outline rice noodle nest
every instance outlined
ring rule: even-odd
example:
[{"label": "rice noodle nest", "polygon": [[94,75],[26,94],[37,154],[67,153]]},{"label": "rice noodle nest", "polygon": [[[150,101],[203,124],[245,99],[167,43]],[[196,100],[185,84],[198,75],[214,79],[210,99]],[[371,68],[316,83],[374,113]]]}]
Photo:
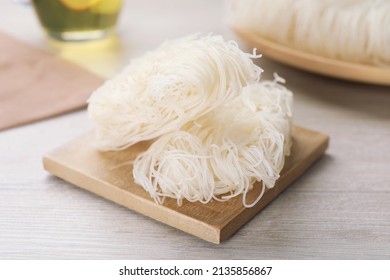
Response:
[{"label": "rice noodle nest", "polygon": [[214,35],[193,35],[187,37],[165,42],[159,48],[131,61],[130,65],[123,70],[119,75],[109,80],[92,94],[89,100],[88,113],[96,128],[96,146],[101,150],[122,150],[138,142],[155,138],[167,133],[179,130],[184,124],[209,112],[240,94],[241,88],[259,80],[262,69],[254,63],[251,58],[257,56],[245,53],[239,49],[236,42],[223,40],[222,36]]},{"label": "rice noodle nest", "polygon": [[[289,155],[291,144],[292,114],[292,93],[276,81],[265,81],[244,87],[242,94],[224,105],[186,125],[180,130],[163,135],[152,144],[148,150],[138,156],[134,161],[133,176],[136,183],[140,185],[159,203],[163,203],[165,197],[175,198],[180,206],[184,198],[190,202],[198,201],[206,203],[212,200],[225,201],[243,193],[242,202],[245,207],[252,207],[260,200],[266,188],[273,188],[285,163],[285,156]],[[246,196],[256,181],[260,181],[262,188],[258,197],[252,202],[246,202]]]},{"label": "rice noodle nest", "polygon": [[[144,188],[157,203],[163,203],[166,197],[175,198],[179,206],[184,199],[193,202],[207,203],[212,200],[225,201],[242,194],[242,202],[245,207],[252,207],[260,200],[266,189],[273,188],[285,163],[285,157],[290,154],[292,121],[292,93],[280,83],[285,81],[276,75],[273,81],[259,81],[262,69],[251,60],[258,57],[255,49],[252,55],[239,50],[236,42],[223,40],[221,36],[208,35],[206,36],[194,35],[188,37],[166,42],[156,49],[133,61],[117,76],[109,80],[92,94],[89,100],[88,113],[95,126],[97,148],[103,151],[117,151],[125,149],[137,142],[154,139],[153,144],[145,151],[139,154],[134,161],[132,174],[135,182]],[[256,181],[261,182],[258,198],[248,203],[247,195]]]}]

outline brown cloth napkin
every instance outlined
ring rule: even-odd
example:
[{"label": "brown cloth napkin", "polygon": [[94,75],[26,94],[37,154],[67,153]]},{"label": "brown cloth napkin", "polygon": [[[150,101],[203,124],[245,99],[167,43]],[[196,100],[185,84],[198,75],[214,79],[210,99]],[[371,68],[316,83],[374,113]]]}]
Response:
[{"label": "brown cloth napkin", "polygon": [[94,90],[103,83],[102,79],[71,63],[57,58],[53,55],[41,51],[16,40],[5,34],[0,32],[0,131],[5,129],[55,116],[66,112],[81,108],[87,105],[86,101]]}]

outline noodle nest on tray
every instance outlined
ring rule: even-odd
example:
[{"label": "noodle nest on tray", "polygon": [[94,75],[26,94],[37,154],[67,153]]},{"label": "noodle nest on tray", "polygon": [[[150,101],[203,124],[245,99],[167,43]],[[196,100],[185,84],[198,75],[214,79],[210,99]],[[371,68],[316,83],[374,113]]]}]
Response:
[{"label": "noodle nest on tray", "polygon": [[[165,43],[155,51],[135,60],[118,76],[107,82],[91,96],[88,107],[89,115],[96,125],[96,145],[101,150],[122,150],[140,141],[154,139],[152,145],[144,152],[138,155],[133,163],[133,173],[134,181],[143,187],[157,203],[163,203],[166,196],[175,199],[180,206],[183,199],[193,202],[198,201],[206,204],[212,200],[224,201],[242,194],[242,202],[245,207],[252,207],[260,200],[265,190],[274,186],[284,165],[285,157],[290,154],[292,121],[292,93],[279,83],[284,80],[276,75],[274,81],[259,81],[262,70],[252,62],[252,58],[260,57],[242,52],[233,41],[224,41],[221,36],[208,35],[203,37],[195,35]],[[248,192],[256,181],[262,182],[259,196],[253,201],[248,202],[246,198]]]}]

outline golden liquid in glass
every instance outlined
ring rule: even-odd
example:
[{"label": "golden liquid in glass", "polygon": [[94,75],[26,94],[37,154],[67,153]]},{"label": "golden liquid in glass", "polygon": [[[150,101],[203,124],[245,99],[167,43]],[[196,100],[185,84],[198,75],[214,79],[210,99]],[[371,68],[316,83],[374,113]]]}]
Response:
[{"label": "golden liquid in glass", "polygon": [[65,41],[80,41],[98,39],[105,37],[114,29],[117,22],[119,12],[122,4],[122,0],[31,0],[34,6],[42,25],[51,37]]}]

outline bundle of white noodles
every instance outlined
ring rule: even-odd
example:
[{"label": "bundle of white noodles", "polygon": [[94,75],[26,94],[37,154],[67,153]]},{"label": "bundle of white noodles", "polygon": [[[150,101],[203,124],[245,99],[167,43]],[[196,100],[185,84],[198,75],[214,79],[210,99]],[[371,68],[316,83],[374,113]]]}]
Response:
[{"label": "bundle of white noodles", "polygon": [[258,81],[262,70],[252,62],[251,58],[258,56],[244,53],[240,50],[235,42],[231,41],[225,42],[221,36],[208,36],[202,37],[195,35],[189,37],[164,43],[158,49],[132,61],[130,65],[119,75],[108,81],[104,85],[94,92],[89,101],[88,111],[91,119],[96,125],[97,147],[102,150],[120,150],[130,146],[140,141],[152,139],[165,134],[179,130],[183,125],[213,110],[228,101],[239,95],[242,87]]},{"label": "bundle of white noodles", "polygon": [[[243,203],[247,208],[255,205],[261,198],[266,188],[273,188],[284,164],[285,156],[289,154],[291,142],[292,96],[291,92],[277,82],[281,80],[278,76],[274,81],[259,82],[261,70],[251,59],[258,56],[242,52],[234,41],[225,42],[221,36],[204,36],[192,36],[166,43],[157,49],[132,62],[121,74],[108,81],[91,96],[88,107],[89,115],[96,125],[96,139],[98,148],[102,150],[122,150],[140,141],[156,138],[152,145],[135,159],[133,171],[134,181],[145,189],[158,203],[162,203],[165,197],[172,197],[181,205],[183,199],[205,203],[213,199],[223,201],[242,194]],[[258,198],[250,202],[245,198],[256,180],[261,182]]]},{"label": "bundle of white noodles", "polygon": [[[182,199],[206,203],[212,199],[224,201],[241,194],[244,207],[251,207],[259,201],[266,188],[272,188],[278,178],[284,163],[285,156],[289,154],[291,145],[292,99],[292,93],[276,82],[281,79],[277,77],[274,81],[267,81],[244,87],[241,95],[192,122],[185,125],[181,130],[172,132],[164,135],[154,142],[147,151],[139,155],[134,162],[133,174],[135,182],[143,186],[158,203],[162,203],[165,197],[175,198],[180,206]],[[246,195],[256,181],[262,181],[262,186],[258,198],[251,202],[247,202]]]},{"label": "bundle of white noodles", "polygon": [[238,28],[251,31],[276,42],[284,44],[300,50],[332,58],[359,63],[364,63],[389,66],[390,62],[390,1],[386,0],[266,0],[248,0],[242,1],[234,0],[230,10],[232,24]]}]

